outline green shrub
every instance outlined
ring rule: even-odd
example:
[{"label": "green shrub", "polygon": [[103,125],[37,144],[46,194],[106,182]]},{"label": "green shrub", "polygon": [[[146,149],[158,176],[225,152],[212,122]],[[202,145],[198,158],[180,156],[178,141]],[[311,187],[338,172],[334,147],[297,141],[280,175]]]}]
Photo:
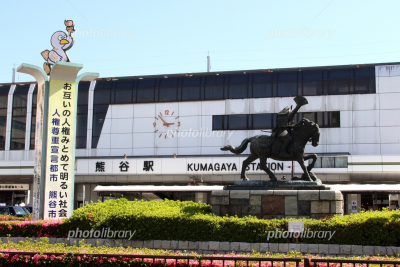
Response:
[{"label": "green shrub", "polygon": [[[115,231],[125,230],[136,231],[132,239],[137,240],[177,240],[200,241],[254,242],[277,243],[306,243],[364,245],[400,246],[400,211],[362,212],[340,217],[336,216],[326,220],[306,219],[277,219],[265,220],[250,216],[242,218],[234,217],[220,217],[211,213],[211,207],[207,204],[166,200],[161,202],[129,201],[125,199],[119,199],[93,203],[74,211],[73,215],[62,223],[55,225],[46,224],[44,229],[40,231],[41,223],[27,224],[23,227],[13,226],[12,230],[4,226],[7,222],[0,223],[0,233],[3,228],[4,232],[13,236],[34,236],[38,232],[50,237],[67,237],[69,230],[88,230],[92,229],[101,231],[104,227]],[[314,237],[310,238],[292,238],[294,237],[268,239],[268,231],[287,231],[289,220],[304,221],[306,228],[312,231],[336,231],[331,239]]]}]

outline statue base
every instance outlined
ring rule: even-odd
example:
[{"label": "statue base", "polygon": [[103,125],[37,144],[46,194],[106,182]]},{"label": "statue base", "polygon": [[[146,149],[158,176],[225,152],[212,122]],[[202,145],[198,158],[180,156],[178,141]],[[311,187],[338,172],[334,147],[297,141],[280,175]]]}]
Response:
[{"label": "statue base", "polygon": [[343,194],[339,191],[335,191],[317,182],[293,181],[239,181],[233,185],[227,186],[223,190],[213,191],[210,200],[212,211],[215,215],[222,216],[236,216],[240,217],[253,216],[264,219],[299,218],[313,218],[318,219],[330,217],[334,215],[343,216]]},{"label": "statue base", "polygon": [[325,190],[330,188],[322,184],[322,183],[319,179],[316,181],[290,180],[264,181],[266,180],[242,181],[238,181],[234,183],[234,185],[225,186],[223,190]]}]

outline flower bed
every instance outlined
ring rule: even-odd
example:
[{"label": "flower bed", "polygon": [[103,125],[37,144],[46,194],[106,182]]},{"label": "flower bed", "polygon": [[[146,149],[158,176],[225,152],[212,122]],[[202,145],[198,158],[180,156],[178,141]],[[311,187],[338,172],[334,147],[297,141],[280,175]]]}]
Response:
[{"label": "flower bed", "polygon": [[[136,266],[188,266],[188,261],[190,266],[203,266],[207,267],[214,266],[223,266],[223,260],[218,259],[214,260],[212,264],[210,259],[206,259],[207,255],[200,255],[196,253],[177,252],[158,250],[123,248],[95,247],[80,242],[79,246],[66,246],[63,244],[48,244],[48,238],[42,238],[42,242],[32,242],[28,240],[17,244],[11,243],[6,244],[0,243],[0,265],[25,266],[34,266],[38,265],[53,266],[67,266],[69,263],[72,266],[91,266],[95,265],[108,266],[119,266],[123,265]],[[245,258],[243,261],[238,260],[238,266],[246,266],[246,259],[254,258],[258,258],[257,261],[249,261],[249,266],[260,267],[272,267],[271,262],[266,258],[280,258],[288,261],[285,266],[283,260],[274,261],[274,267],[293,267],[297,265],[289,260],[309,258],[312,259],[321,259],[321,257],[308,255],[303,255],[297,252],[293,252],[286,254],[263,254],[255,252],[248,254],[208,255],[209,256],[226,258],[225,262],[225,266],[235,266],[235,262],[231,259]],[[385,261],[383,260],[400,261],[400,258],[390,257],[352,257],[347,259]],[[163,256],[173,256],[178,259],[163,259]],[[335,267],[339,267],[340,264],[330,264],[329,266]],[[300,261],[299,267],[304,267],[304,261]],[[343,264],[342,266],[346,267],[354,266],[351,264]],[[318,266],[324,267],[328,264],[323,263]],[[179,259],[179,257],[186,257],[191,259]],[[335,257],[334,259],[346,259],[341,257]],[[323,259],[333,259],[332,257],[326,257]],[[261,260],[261,266],[258,264]],[[310,266],[314,266],[311,262]]]},{"label": "flower bed", "polygon": [[23,237],[60,237],[64,235],[64,233],[62,225],[63,221],[55,220],[44,220],[40,221],[12,221],[0,222],[0,232],[2,236]]}]

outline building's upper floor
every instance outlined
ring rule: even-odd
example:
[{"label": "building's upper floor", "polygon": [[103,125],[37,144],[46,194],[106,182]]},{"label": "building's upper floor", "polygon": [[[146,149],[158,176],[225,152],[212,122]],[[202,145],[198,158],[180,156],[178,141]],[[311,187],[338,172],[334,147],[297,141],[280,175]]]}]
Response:
[{"label": "building's upper floor", "polygon": [[[214,150],[220,145],[224,145],[229,141],[177,141],[170,142],[164,132],[162,143],[159,133],[169,129],[157,129],[157,122],[154,118],[160,112],[167,116],[166,111],[179,113],[179,131],[207,129],[211,131],[236,131],[230,136],[232,143],[256,133],[261,129],[271,129],[274,125],[276,113],[285,106],[294,104],[292,97],[302,95],[310,99],[310,105],[304,107],[297,118],[306,117],[318,123],[322,129],[320,133],[325,135],[316,151],[320,153],[341,152],[356,154],[395,154],[400,143],[392,134],[400,123],[397,119],[399,93],[397,87],[400,82],[400,66],[396,62],[386,64],[375,64],[264,70],[184,74],[102,78],[91,82],[80,82],[78,89],[77,129],[76,146],[78,150],[77,155],[90,155],[109,156],[126,151],[128,155],[165,155],[173,151],[185,154],[217,154],[222,152]],[[0,84],[0,151],[28,151],[34,149],[34,143],[36,115],[36,85],[32,83]],[[121,144],[111,140],[119,137],[125,140]],[[390,130],[382,127],[392,127]]]}]

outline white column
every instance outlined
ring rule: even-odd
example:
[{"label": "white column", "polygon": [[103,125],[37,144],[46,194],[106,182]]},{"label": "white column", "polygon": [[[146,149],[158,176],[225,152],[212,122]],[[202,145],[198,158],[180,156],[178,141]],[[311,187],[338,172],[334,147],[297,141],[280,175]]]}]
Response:
[{"label": "white column", "polygon": [[93,116],[94,96],[94,90],[95,88],[96,80],[93,80],[90,85],[88,95],[88,109],[87,128],[87,139],[86,152],[86,156],[91,156],[92,134],[93,120]]},{"label": "white column", "polygon": [[8,94],[7,114],[6,129],[5,148],[5,160],[7,160],[9,159],[11,136],[12,116],[13,100],[13,96],[16,86],[17,85],[12,85]]},{"label": "white column", "polygon": [[32,109],[33,93],[36,85],[35,84],[31,84],[28,92],[27,103],[27,108],[26,123],[25,142],[25,147],[24,160],[29,160],[29,155],[31,135],[32,114]]}]

